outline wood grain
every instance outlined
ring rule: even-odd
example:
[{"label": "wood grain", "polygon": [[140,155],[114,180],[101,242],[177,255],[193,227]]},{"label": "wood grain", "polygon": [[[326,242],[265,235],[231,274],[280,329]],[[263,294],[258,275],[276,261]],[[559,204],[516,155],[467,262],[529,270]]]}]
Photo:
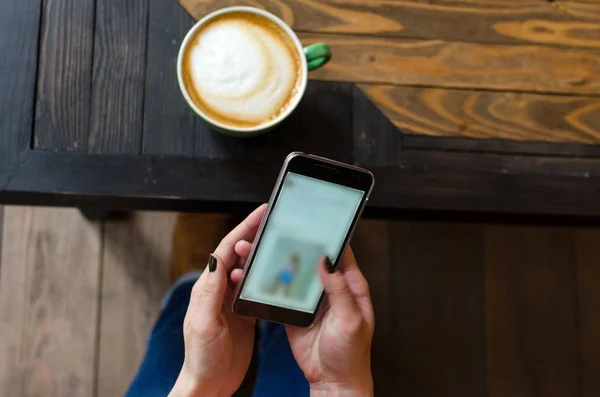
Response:
[{"label": "wood grain", "polygon": [[138,154],[141,150],[144,95],[146,64],[146,53],[148,10],[148,0],[132,1],[108,0],[97,0],[94,45],[92,93],[89,140],[89,151],[95,153],[121,153]]},{"label": "wood grain", "polygon": [[58,150],[75,150],[86,151],[89,125],[90,103],[90,92],[94,27],[94,0],[54,0],[44,2],[44,11],[41,24],[42,28],[39,58],[37,96],[35,126],[35,148]]},{"label": "wood grain", "polygon": [[150,0],[145,88],[145,101],[143,147],[143,152],[151,154],[171,154],[193,156],[197,137],[200,132],[197,128],[198,118],[186,103],[178,87],[176,72],[176,61],[179,47],[185,35],[195,21],[173,0]]},{"label": "wood grain", "polygon": [[[351,161],[352,141],[352,121],[353,87],[349,84],[341,84],[325,82],[309,82],[302,100],[290,117],[267,134],[247,140],[225,136],[208,128],[204,123],[191,113],[185,104],[180,107],[163,104],[164,98],[173,98],[182,96],[176,84],[167,84],[158,92],[164,94],[152,107],[160,107],[165,112],[158,112],[164,116],[163,120],[153,122],[145,127],[145,151],[190,156],[190,148],[182,144],[195,143],[194,156],[207,159],[233,159],[243,161],[251,159],[263,162],[272,162],[279,167],[287,155],[292,151],[299,150],[311,153],[316,153],[343,161]],[[175,129],[174,136],[182,142],[166,143]],[[145,116],[156,121],[155,116]]]},{"label": "wood grain", "polygon": [[407,134],[418,134],[443,137],[454,136],[482,139],[494,138],[521,141],[572,142],[591,144],[600,143],[600,98],[510,93],[434,88],[400,87],[385,85],[360,85],[359,87],[401,131]]},{"label": "wood grain", "polygon": [[267,134],[246,140],[224,136],[203,126],[197,131],[195,157],[214,159],[236,159],[244,163],[251,160],[274,164],[278,169],[291,151],[302,151],[316,154],[342,161],[351,162],[353,141],[352,132],[353,87],[349,84],[338,84],[327,82],[309,82],[302,100],[294,112],[283,122]]},{"label": "wood grain", "polygon": [[484,284],[481,227],[474,225],[416,222],[395,222],[390,225],[392,310],[393,336],[390,340],[398,364],[395,371],[397,384],[394,396],[456,396],[483,397],[486,393],[484,309]]},{"label": "wood grain", "polygon": [[0,186],[5,187],[10,182],[12,173],[20,151],[24,150],[30,146],[30,138],[34,111],[37,52],[38,46],[39,21],[41,9],[41,0],[2,0],[0,19],[0,75],[0,147],[2,151],[0,157],[0,170],[9,172],[0,177]]},{"label": "wood grain", "polygon": [[355,163],[373,166],[393,164],[398,163],[400,159],[400,155],[403,145],[404,134],[397,130],[396,126],[390,122],[389,116],[383,116],[382,113],[364,93],[355,86],[353,88],[353,127],[354,131],[353,142],[353,159]]},{"label": "wood grain", "polygon": [[352,239],[352,245],[358,264],[369,284],[373,306],[376,317],[376,326],[372,346],[371,365],[375,388],[375,396],[390,396],[394,394],[397,373],[395,368],[397,358],[390,346],[390,342],[395,338],[392,326],[394,314],[393,310],[394,304],[391,288],[391,268],[394,264],[390,255],[391,244],[394,244],[393,236],[389,233],[390,223],[385,221],[361,220],[357,226]]},{"label": "wood grain", "polygon": [[600,291],[597,284],[600,279],[600,229],[580,229],[573,232],[574,237],[578,290],[579,323],[580,333],[579,337],[581,356],[580,368],[581,390],[582,397],[591,397],[600,395],[600,379],[598,375],[600,371]]},{"label": "wood grain", "polygon": [[367,2],[356,0],[293,0],[289,1],[273,0],[246,0],[241,2],[236,0],[179,0],[186,9],[197,19],[218,8],[236,5],[248,5],[263,8],[277,15],[299,32],[339,33],[414,38],[423,38],[492,43],[527,43],[548,44],[587,48],[600,48],[600,4],[576,4],[565,2],[555,4],[543,1],[501,1],[494,2],[474,1],[404,1],[372,0]]},{"label": "wood grain", "polygon": [[571,143],[532,141],[520,141],[504,139],[481,139],[457,137],[443,137],[420,135],[408,135],[403,137],[403,148],[406,150],[423,150],[464,152],[475,153],[502,153],[516,155],[552,156],[559,157],[564,156],[578,158],[596,158],[600,157],[600,146],[580,143]]},{"label": "wood grain", "polygon": [[218,213],[181,213],[177,214],[172,236],[172,246],[169,271],[169,279],[171,284],[175,283],[180,277],[191,271],[195,271],[203,269],[206,265],[209,255],[213,252],[220,242],[241,220],[234,216]]},{"label": "wood grain", "polygon": [[572,240],[568,229],[524,228],[501,226],[487,226],[485,232],[485,256],[488,389],[490,397],[569,396],[579,396],[578,373],[578,339],[576,303],[577,295]]},{"label": "wood grain", "polygon": [[[582,159],[573,157],[527,156],[523,155],[406,150],[401,152],[399,162],[384,166],[368,167],[375,175],[377,186],[369,202],[368,213],[389,217],[409,214],[413,210],[468,211],[465,215],[469,218],[480,216],[487,212],[516,217],[517,215],[576,216],[585,223],[597,221],[600,214],[600,203],[596,198],[596,192],[600,191],[600,161],[596,159]],[[147,209],[189,211],[213,209],[223,211],[234,211],[241,207],[247,210],[268,199],[282,161],[263,162],[259,159],[227,160],[193,159],[169,156],[126,156],[104,155],[91,156],[81,153],[55,153],[47,151],[34,151],[27,154],[27,159],[11,177],[10,185],[0,193],[0,199],[3,203],[74,206],[101,206],[122,209]],[[560,222],[573,222],[577,219],[554,219]]]},{"label": "wood grain", "polygon": [[175,215],[171,213],[143,213],[136,213],[131,221],[124,222],[106,222],[104,233],[104,248],[102,253],[103,271],[101,302],[101,322],[99,335],[98,382],[97,397],[110,397],[124,394],[138,368],[146,348],[147,339],[160,309],[160,301],[169,284],[168,277],[171,237]]},{"label": "wood grain", "polygon": [[2,274],[0,280],[0,334],[2,338],[0,345],[0,390],[6,396],[91,396],[93,392],[97,317],[100,247],[100,225],[88,223],[75,209],[54,209],[23,207],[6,207],[5,212],[2,257]]},{"label": "wood grain", "polygon": [[469,88],[580,94],[597,94],[600,90],[600,56],[597,51],[570,49],[525,45],[490,45],[432,40],[419,40],[391,39],[319,34],[299,34],[304,45],[323,41],[329,44],[333,55],[332,59],[326,66],[310,74],[311,79],[334,81],[351,81],[357,83],[386,83],[396,85],[419,85],[462,88]]}]

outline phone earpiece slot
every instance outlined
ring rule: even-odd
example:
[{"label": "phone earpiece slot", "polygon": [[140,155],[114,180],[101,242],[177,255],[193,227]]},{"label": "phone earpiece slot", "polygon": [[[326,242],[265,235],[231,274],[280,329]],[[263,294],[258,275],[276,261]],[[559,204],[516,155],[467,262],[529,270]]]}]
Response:
[{"label": "phone earpiece slot", "polygon": [[314,167],[317,168],[324,170],[331,173],[340,173],[340,170],[335,168],[320,164],[314,164]]}]

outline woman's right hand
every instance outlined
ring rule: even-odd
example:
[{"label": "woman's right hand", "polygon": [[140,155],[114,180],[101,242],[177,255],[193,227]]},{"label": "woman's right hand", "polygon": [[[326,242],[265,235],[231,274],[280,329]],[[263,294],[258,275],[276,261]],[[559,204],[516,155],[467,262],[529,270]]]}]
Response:
[{"label": "woman's right hand", "polygon": [[[333,269],[328,259],[324,257],[319,264],[319,271],[322,283],[327,294],[327,298],[319,315],[312,327],[304,328],[287,326],[288,339],[295,358],[310,384],[311,396],[325,395],[330,396],[373,396],[373,384],[370,366],[371,343],[374,329],[374,314],[368,284],[358,267],[352,251],[349,246],[338,268]],[[245,241],[239,241],[234,248],[240,257],[247,258],[252,245]],[[237,269],[231,273],[232,282],[237,283],[241,277],[241,270]]]},{"label": "woman's right hand", "polygon": [[327,300],[318,318],[312,327],[304,328],[287,326],[288,337],[293,354],[310,384],[311,396],[325,395],[330,396],[373,396],[373,384],[370,365],[371,344],[374,330],[374,314],[368,284],[358,267],[352,250],[348,247],[338,268],[333,268],[329,259],[323,258],[319,266],[319,271],[322,283],[327,294]]}]

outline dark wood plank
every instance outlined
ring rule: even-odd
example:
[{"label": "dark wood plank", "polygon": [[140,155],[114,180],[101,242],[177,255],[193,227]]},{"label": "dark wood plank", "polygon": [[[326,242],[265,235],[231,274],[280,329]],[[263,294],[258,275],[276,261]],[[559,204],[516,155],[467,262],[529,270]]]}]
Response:
[{"label": "dark wood plank", "polygon": [[328,65],[310,74],[312,79],[332,81],[350,81],[356,83],[380,83],[398,85],[418,85],[460,88],[582,94],[597,95],[600,90],[600,58],[596,57],[597,50],[570,49],[533,45],[501,45],[481,44],[435,40],[416,40],[362,37],[358,36],[300,33],[300,38],[305,45],[323,41],[330,45],[333,56]]},{"label": "dark wood plank", "polygon": [[376,320],[376,326],[372,346],[371,365],[375,388],[375,396],[390,396],[394,395],[397,372],[395,371],[396,359],[393,351],[390,347],[390,341],[395,340],[392,325],[393,313],[391,309],[392,303],[391,282],[391,267],[395,264],[391,261],[390,252],[390,245],[396,243],[390,237],[388,221],[361,220],[358,224],[352,239],[352,245],[358,264],[369,284]]},{"label": "dark wood plank", "polygon": [[129,221],[106,222],[104,228],[102,258],[103,272],[99,337],[97,397],[123,396],[137,370],[145,352],[148,337],[160,310],[160,302],[168,286],[168,275],[171,240],[175,214],[169,213],[142,212],[135,214]]},{"label": "dark wood plank", "polygon": [[439,137],[420,135],[408,135],[403,137],[403,143],[405,149],[448,151],[483,153],[498,153],[515,154],[538,155],[546,155],[556,157],[564,156],[568,157],[585,158],[596,158],[600,157],[600,145],[594,145],[575,143],[562,143],[531,141],[519,141],[500,139],[485,139],[453,137]]},{"label": "dark wood plank", "polygon": [[17,165],[18,153],[29,147],[33,122],[38,38],[41,4],[41,0],[4,0],[0,7],[0,51],[2,55],[0,59],[0,189],[8,184]]},{"label": "dark wood plank", "polygon": [[406,134],[442,137],[458,137],[484,139],[490,138],[520,141],[569,142],[587,144],[600,144],[600,98],[512,93],[435,88],[397,87],[386,85],[362,85],[358,86],[382,111],[394,124]]},{"label": "dark wood plank", "polygon": [[[597,160],[558,158],[534,156],[499,155],[468,153],[432,152],[411,150],[402,152],[401,162],[395,166],[372,168],[377,182],[370,201],[377,206],[396,208],[405,203],[414,208],[426,208],[443,197],[444,206],[452,204],[453,210],[476,211],[495,211],[508,214],[518,207],[521,213],[539,213],[540,207],[545,207],[544,213],[549,214],[561,208],[566,209],[575,196],[582,194],[590,194],[594,196],[600,189],[598,173],[590,168]],[[571,198],[566,197],[558,192],[566,188]],[[555,208],[549,211],[549,207]]]},{"label": "dark wood plank", "polygon": [[390,395],[401,395],[425,397],[433,396],[482,397],[486,395],[484,293],[483,257],[481,227],[472,225],[406,222],[393,222],[390,227],[389,237],[391,242],[391,314],[393,325],[393,336],[388,342],[395,355],[397,363],[395,371],[397,382],[396,392]]},{"label": "dark wood plank", "polygon": [[[249,159],[244,162],[159,156],[89,155],[78,153],[59,153],[38,151],[25,153],[16,172],[10,175],[10,183],[0,191],[0,202],[5,203],[85,206],[103,206],[114,209],[148,208],[190,210],[202,204],[218,204],[223,207],[245,204],[249,207],[267,200],[283,159],[276,162],[263,162],[258,159]],[[367,211],[389,216],[396,212],[415,210],[431,210],[500,213],[507,215],[527,214],[600,217],[600,204],[596,198],[600,188],[600,160],[471,153],[446,153],[410,150],[401,152],[400,162],[396,165],[368,167],[375,173],[376,185]]]},{"label": "dark wood plank", "polygon": [[95,153],[123,153],[136,154],[141,152],[144,95],[146,64],[147,23],[148,19],[148,0],[132,1],[106,0],[97,0],[93,63],[92,97],[90,122],[89,151]]},{"label": "dark wood plank", "polygon": [[576,283],[571,230],[564,229],[532,228],[489,226],[485,231],[486,317],[487,346],[488,389],[490,397],[560,396],[579,396],[578,335],[576,305]]},{"label": "dark wood plank", "polygon": [[197,129],[197,117],[184,100],[178,86],[176,72],[176,61],[179,47],[185,35],[195,21],[174,1],[150,0],[146,73],[143,152],[151,154],[167,154],[193,156],[198,134],[204,132]]},{"label": "dark wood plank", "polygon": [[386,117],[382,117],[382,114],[363,92],[355,86],[354,91],[353,122],[354,135],[353,160],[359,164],[367,164],[370,166],[382,166],[399,163],[400,158],[400,154],[403,144],[403,133],[396,128]]},{"label": "dark wood plank", "polygon": [[218,8],[235,5],[259,6],[281,17],[298,32],[310,32],[354,34],[417,38],[430,38],[473,42],[553,44],[575,47],[600,48],[600,4],[574,4],[565,1],[555,5],[546,1],[444,1],[440,0],[428,1],[419,0],[399,1],[373,0],[362,2],[351,0],[294,0],[283,2],[263,0],[229,0],[225,1],[209,0],[179,0],[197,19]]},{"label": "dark wood plank", "polygon": [[343,84],[324,82],[309,82],[304,97],[294,112],[284,122],[268,133],[251,139],[243,139],[228,137],[212,131],[203,126],[197,136],[196,156],[205,158],[250,160],[264,162],[280,166],[286,155],[293,151],[303,151],[347,162],[352,162],[353,138],[352,134],[353,88],[350,84]]},{"label": "dark wood plank", "polygon": [[95,377],[95,345],[97,332],[100,262],[100,225],[89,223],[74,209],[56,209],[21,207],[6,208],[2,258],[2,275],[0,281],[0,332],[2,339],[0,346],[0,389],[3,395],[28,397],[41,396],[55,397],[70,396],[92,396]]},{"label": "dark wood plank", "polygon": [[[156,116],[147,115],[145,130],[145,142],[151,142],[152,152],[163,154],[172,154],[189,155],[190,143],[195,142],[194,156],[209,159],[248,160],[281,164],[286,155],[293,151],[305,151],[337,159],[341,161],[351,161],[352,139],[352,106],[353,102],[351,85],[325,82],[310,82],[307,87],[304,98],[289,118],[273,130],[261,136],[250,139],[242,139],[225,136],[215,131],[210,130],[204,122],[192,114],[185,103],[178,108],[179,116],[169,105],[165,106],[162,99],[156,99],[156,105],[166,110],[165,122],[148,122],[148,118]],[[162,92],[168,92],[167,97],[182,96],[176,84],[162,87]],[[172,148],[164,141],[170,137],[170,131],[174,129],[173,124],[181,131],[175,133],[176,147]],[[148,96],[146,101],[155,101]]]},{"label": "dark wood plank", "polygon": [[579,316],[581,362],[579,368],[581,368],[581,397],[591,397],[600,395],[600,379],[598,375],[600,371],[600,310],[600,289],[598,289],[598,280],[600,280],[600,229],[580,229],[574,231],[574,240],[577,269]]},{"label": "dark wood plank", "polygon": [[78,209],[83,216],[88,220],[93,222],[94,221],[119,220],[128,218],[130,214],[125,211],[120,211],[107,209],[99,207],[79,207]]},{"label": "dark wood plank", "polygon": [[39,59],[37,96],[34,147],[41,149],[86,151],[89,128],[90,98],[94,21],[94,0],[57,0],[45,2],[42,20],[42,28]]}]

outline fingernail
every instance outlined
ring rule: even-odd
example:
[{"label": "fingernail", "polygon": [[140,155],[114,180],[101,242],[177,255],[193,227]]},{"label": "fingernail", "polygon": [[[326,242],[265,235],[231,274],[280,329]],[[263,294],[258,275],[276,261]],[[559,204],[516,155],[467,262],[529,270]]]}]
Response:
[{"label": "fingernail", "polygon": [[325,257],[325,259],[324,261],[327,272],[331,274],[335,272],[336,269],[334,265],[329,258],[330,257]]},{"label": "fingernail", "polygon": [[209,254],[208,264],[209,272],[214,272],[216,269],[217,265],[217,261],[215,257],[211,254],[210,256]]}]

